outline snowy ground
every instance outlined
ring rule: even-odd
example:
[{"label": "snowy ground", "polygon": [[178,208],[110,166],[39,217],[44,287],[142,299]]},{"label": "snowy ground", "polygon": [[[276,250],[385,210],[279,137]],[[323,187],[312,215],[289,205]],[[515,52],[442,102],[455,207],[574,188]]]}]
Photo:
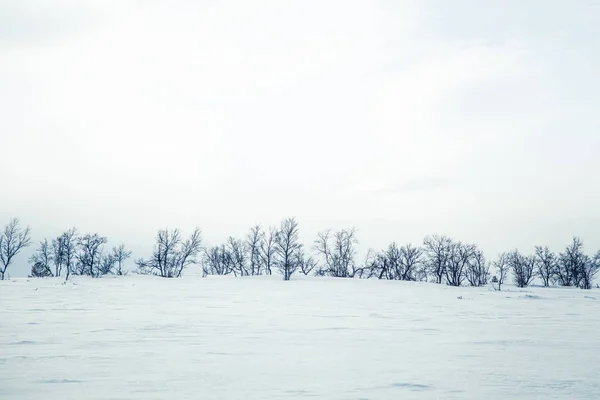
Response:
[{"label": "snowy ground", "polygon": [[381,281],[313,279],[286,282],[272,278],[187,278],[175,280],[135,276],[122,278],[78,279],[64,286],[59,280],[22,279],[0,282],[0,399],[104,399],[284,399],[288,398],[367,399],[600,399],[600,290],[547,289],[535,288],[524,291],[496,292],[483,288],[452,288],[430,284]]}]

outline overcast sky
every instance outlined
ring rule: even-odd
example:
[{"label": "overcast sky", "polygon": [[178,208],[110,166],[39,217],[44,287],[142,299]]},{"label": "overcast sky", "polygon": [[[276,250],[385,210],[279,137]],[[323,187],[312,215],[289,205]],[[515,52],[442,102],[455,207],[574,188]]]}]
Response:
[{"label": "overcast sky", "polygon": [[[156,230],[161,227],[202,228],[206,245],[216,244],[230,235],[242,236],[253,223],[274,224],[288,215],[299,219],[303,241],[309,245],[319,229],[357,226],[362,248],[382,248],[392,241],[419,243],[426,234],[441,233],[479,245],[491,259],[500,251],[518,247],[527,252],[540,243],[559,251],[575,234],[582,237],[590,253],[600,248],[600,1],[529,0],[304,1],[52,1],[0,0],[0,225],[15,215],[32,227],[36,242],[76,225],[81,232],[98,232],[109,237],[109,244],[128,243],[139,257],[150,251]],[[28,273],[25,253],[11,272],[13,276]]]}]

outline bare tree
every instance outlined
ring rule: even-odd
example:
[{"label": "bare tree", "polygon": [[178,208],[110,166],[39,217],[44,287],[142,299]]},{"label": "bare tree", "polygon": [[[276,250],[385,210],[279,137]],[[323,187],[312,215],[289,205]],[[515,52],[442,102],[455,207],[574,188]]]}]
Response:
[{"label": "bare tree", "polygon": [[449,255],[446,270],[447,283],[451,286],[461,286],[465,278],[465,275],[468,267],[476,250],[475,245],[465,244],[458,242],[453,242],[450,247]]},{"label": "bare tree", "polygon": [[545,287],[548,287],[554,278],[556,271],[557,266],[556,263],[556,258],[555,254],[550,251],[548,247],[537,246],[535,247],[536,269],[537,274],[542,280],[542,282]]},{"label": "bare tree", "polygon": [[497,276],[498,289],[500,292],[502,284],[506,281],[510,267],[508,260],[509,256],[505,253],[501,253],[498,258],[498,260],[494,261],[493,264],[496,270]]},{"label": "bare tree", "polygon": [[357,270],[356,276],[360,278],[364,278],[369,279],[373,277],[376,277],[380,279],[383,274],[381,265],[381,254],[377,252],[372,249],[369,249],[365,257],[365,260],[362,267]]},{"label": "bare tree", "polygon": [[190,265],[197,264],[197,257],[200,253],[202,249],[201,229],[195,228],[192,234],[183,242],[182,242],[179,250],[176,255],[174,266],[174,277],[180,277],[185,269]]},{"label": "bare tree", "polygon": [[357,240],[356,237],[356,231],[353,227],[352,229],[346,229],[336,232],[332,236],[330,230],[320,233],[314,243],[315,250],[321,255],[324,274],[334,277],[339,277],[344,278],[353,276],[356,270],[355,260]]},{"label": "bare tree", "polygon": [[508,262],[511,268],[515,285],[521,288],[528,287],[534,277],[534,273],[536,262],[535,256],[528,256],[522,255],[517,249],[508,255]]},{"label": "bare tree", "polygon": [[201,262],[203,274],[203,277],[206,277],[210,275],[217,274],[214,267],[215,263],[212,261],[219,258],[217,257],[213,257],[215,249],[218,255],[219,250],[219,246],[213,246],[215,247],[206,248],[202,255]]},{"label": "bare tree", "polygon": [[103,244],[107,243],[107,238],[94,233],[95,234],[86,234],[78,239],[77,243],[79,247],[80,251],[77,256],[79,267],[79,274],[84,275],[88,275],[92,277],[99,277],[102,271],[101,270],[100,265],[102,261]]},{"label": "bare tree", "polygon": [[331,230],[326,230],[328,231],[318,233],[317,238],[314,242],[313,247],[316,252],[322,255],[322,257],[324,260],[321,265],[317,274],[319,276],[325,276],[331,273],[332,266],[333,260],[330,260],[330,253],[331,251],[329,247],[330,237]]},{"label": "bare tree", "polygon": [[62,256],[62,260],[64,263],[64,267],[66,271],[66,280],[68,280],[71,274],[74,270],[77,252],[77,238],[78,232],[76,228],[71,228],[62,234],[59,240]]},{"label": "bare tree", "polygon": [[65,249],[62,243],[63,239],[62,235],[57,238],[52,240],[52,259],[55,269],[54,275],[57,277],[61,276],[62,270],[65,263],[65,256],[64,251]]},{"label": "bare tree", "polygon": [[230,236],[227,241],[227,245],[228,251],[230,255],[233,266],[233,271],[236,276],[239,274],[241,276],[248,276],[249,272],[246,265],[248,260],[248,249],[245,245],[243,241],[236,239]]},{"label": "bare tree", "polygon": [[557,282],[562,286],[571,286],[575,285],[579,286],[579,282],[581,278],[581,273],[584,269],[587,261],[586,256],[583,251],[583,243],[578,237],[574,237],[572,243],[566,248],[564,253],[560,253],[557,261],[556,274]]},{"label": "bare tree", "polygon": [[565,253],[559,253],[556,269],[556,279],[558,284],[562,286],[573,286],[575,279],[575,268],[573,261],[576,260],[581,252],[582,245],[578,239],[574,237],[573,243],[567,247]]},{"label": "bare tree", "polygon": [[272,273],[272,269],[275,263],[275,255],[277,231],[276,227],[271,226],[267,235],[265,235],[265,238],[261,244],[261,250],[260,252],[263,266],[264,266],[266,274],[271,275]]},{"label": "bare tree", "polygon": [[591,289],[593,281],[595,277],[600,269],[600,251],[598,251],[594,257],[585,256],[585,263],[583,264],[579,274],[578,285],[581,289]]},{"label": "bare tree", "polygon": [[99,260],[97,270],[97,277],[101,276],[114,273],[115,267],[117,261],[113,253],[104,254],[104,251],[102,250],[99,255]]},{"label": "bare tree", "polygon": [[274,250],[275,250],[275,265],[283,276],[284,280],[290,280],[291,277],[299,267],[298,258],[298,254],[303,246],[299,243],[298,224],[294,218],[288,218],[281,222],[280,228],[276,235]]},{"label": "bare tree", "polygon": [[423,274],[426,274],[424,259],[424,253],[422,248],[413,246],[410,244],[399,247],[394,241],[385,249],[380,252],[376,252],[372,250],[368,252],[363,266],[357,269],[357,275],[360,277],[396,280],[406,280],[413,281],[423,279]]},{"label": "bare tree", "polygon": [[311,256],[306,256],[302,247],[297,253],[298,264],[300,270],[305,276],[308,275],[317,268],[318,264],[316,260]]},{"label": "bare tree", "polygon": [[402,274],[401,257],[402,257],[400,249],[395,242],[392,242],[385,251],[384,251],[379,255],[379,259],[377,264],[379,268],[378,275],[379,279],[400,279]]},{"label": "bare tree", "polygon": [[584,253],[582,241],[578,237],[574,237],[572,242],[565,250],[565,252],[560,254],[558,259],[557,272],[558,280],[561,285],[568,286],[569,283],[577,286],[582,289],[591,289],[593,280],[600,267],[598,263],[598,254],[594,257],[590,257]]},{"label": "bare tree", "polygon": [[477,248],[473,253],[468,265],[466,272],[466,276],[467,280],[471,286],[482,286],[487,285],[490,274],[489,270],[490,268],[488,264],[482,251]]},{"label": "bare tree", "polygon": [[202,262],[204,275],[226,275],[232,272],[233,268],[231,257],[225,245],[211,247],[204,252]]},{"label": "bare tree", "polygon": [[401,279],[402,273],[403,272],[401,262],[401,258],[402,256],[400,247],[395,243],[397,242],[393,242],[379,255],[379,265],[380,269],[379,274],[380,279],[384,279],[397,280]]},{"label": "bare tree", "polygon": [[263,260],[261,252],[261,249],[265,240],[265,234],[262,230],[261,225],[257,225],[252,227],[247,235],[245,244],[249,255],[249,262],[248,269],[250,275],[261,275],[262,271]]},{"label": "bare tree", "polygon": [[423,253],[423,249],[419,247],[415,247],[410,244],[400,247],[400,257],[399,262],[401,267],[399,279],[404,280],[413,281],[417,280],[417,275],[419,271],[419,268],[422,263]]},{"label": "bare tree", "polygon": [[595,277],[600,269],[600,251],[593,258],[586,255],[584,261],[581,265],[579,271],[577,282],[578,282],[578,287],[582,289],[588,289],[588,290],[592,288],[592,283]]},{"label": "bare tree", "polygon": [[31,266],[32,264],[31,275],[33,277],[50,277],[54,275],[52,271],[52,249],[47,239],[40,242],[40,246],[33,255],[29,259]]},{"label": "bare tree", "polygon": [[155,274],[164,277],[172,278],[175,274],[175,261],[178,256],[178,249],[181,244],[181,234],[179,230],[175,229],[171,231],[167,228],[158,232],[156,238],[156,244],[153,253],[152,258],[148,260],[139,259],[135,261],[141,273],[148,274]]},{"label": "bare tree", "polygon": [[357,236],[357,231],[354,227],[350,229],[345,229],[335,233],[334,238],[335,251],[333,253],[334,257],[340,261],[336,262],[339,266],[339,272],[342,276],[340,277],[354,277],[357,270],[355,259],[357,252],[356,246],[357,247],[359,243]]},{"label": "bare tree", "polygon": [[414,280],[417,281],[423,282],[427,282],[428,278],[429,271],[423,255],[422,256],[420,262],[417,267],[414,271]]},{"label": "bare tree", "polygon": [[5,227],[3,232],[0,235],[0,280],[5,280],[5,275],[15,256],[23,249],[29,246],[31,242],[30,235],[30,228],[28,227],[22,229],[20,225],[20,220],[17,218],[13,218]]},{"label": "bare tree", "polygon": [[196,228],[189,238],[183,241],[181,237],[181,232],[177,229],[171,230],[167,229],[159,230],[156,239],[156,244],[151,258],[147,260],[139,259],[135,261],[141,273],[152,274],[168,278],[180,277],[185,269],[190,265],[197,263],[197,257],[202,249],[201,244],[201,232],[199,228]]},{"label": "bare tree", "polygon": [[116,275],[126,275],[128,271],[124,269],[124,264],[127,259],[129,259],[132,253],[129,249],[128,251],[123,243],[117,247],[113,247],[112,252],[112,257],[116,263],[115,270]]},{"label": "bare tree", "polygon": [[440,284],[446,275],[446,271],[450,255],[450,251],[452,243],[451,239],[446,236],[434,235],[435,236],[426,237],[423,244],[426,257],[426,262],[431,275],[434,277],[436,283]]}]

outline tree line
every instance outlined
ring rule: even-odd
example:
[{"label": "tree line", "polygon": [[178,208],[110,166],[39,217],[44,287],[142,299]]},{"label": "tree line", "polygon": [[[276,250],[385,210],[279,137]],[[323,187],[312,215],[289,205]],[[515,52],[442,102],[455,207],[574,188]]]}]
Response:
[{"label": "tree line", "polygon": [[71,228],[52,240],[45,239],[40,242],[38,247],[29,259],[31,266],[31,277],[59,277],[63,275],[68,280],[71,275],[84,275],[96,278],[109,274],[126,275],[125,263],[130,257],[132,252],[126,248],[124,244],[110,248],[106,246],[107,238],[96,233],[79,234],[77,228]]},{"label": "tree line", "polygon": [[[191,265],[200,265],[204,275],[225,275],[246,276],[279,274],[287,281],[295,274],[348,278],[379,279],[431,282],[453,286],[483,286],[492,283],[498,291],[510,276],[517,287],[528,287],[535,279],[539,279],[543,286],[559,285],[591,289],[595,277],[600,269],[600,250],[592,256],[585,253],[582,241],[576,236],[562,252],[554,253],[548,247],[536,246],[532,254],[524,254],[517,250],[502,253],[493,261],[488,261],[477,245],[458,241],[443,235],[427,236],[420,245],[392,243],[380,251],[370,250],[362,262],[356,261],[359,243],[356,229],[327,230],[319,233],[311,246],[307,247],[300,242],[298,222],[293,218],[286,218],[279,225],[264,229],[257,224],[242,238],[229,237],[223,244],[207,247],[203,247],[201,231],[198,227],[186,238],[179,229],[160,229],[156,236],[154,248],[150,257],[135,259],[136,269],[132,272],[176,279]],[[124,275],[128,273],[124,265],[133,253],[122,244],[108,249],[107,238],[96,233],[80,234],[77,229],[72,228],[54,238],[42,240],[29,260],[33,277],[55,277],[77,275],[85,275],[97,278],[107,274]],[[30,227],[22,228],[19,219],[14,218],[5,227],[0,236],[0,280],[4,278],[16,255],[23,249],[31,245]]]}]

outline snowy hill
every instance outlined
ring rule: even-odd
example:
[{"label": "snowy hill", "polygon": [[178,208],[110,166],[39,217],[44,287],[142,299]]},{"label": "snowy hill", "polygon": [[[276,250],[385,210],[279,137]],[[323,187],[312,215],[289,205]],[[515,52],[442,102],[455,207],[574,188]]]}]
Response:
[{"label": "snowy hill", "polygon": [[337,279],[298,279],[283,283],[278,276],[240,279],[225,277],[163,279],[140,276],[116,278],[77,279],[64,285],[62,280],[20,279],[0,282],[0,398],[4,400],[125,399],[281,399],[285,398],[360,399],[588,399],[600,398],[600,352],[597,347],[600,330],[600,291],[557,288],[508,288],[500,293],[489,288],[454,288],[433,284],[390,281]]}]

